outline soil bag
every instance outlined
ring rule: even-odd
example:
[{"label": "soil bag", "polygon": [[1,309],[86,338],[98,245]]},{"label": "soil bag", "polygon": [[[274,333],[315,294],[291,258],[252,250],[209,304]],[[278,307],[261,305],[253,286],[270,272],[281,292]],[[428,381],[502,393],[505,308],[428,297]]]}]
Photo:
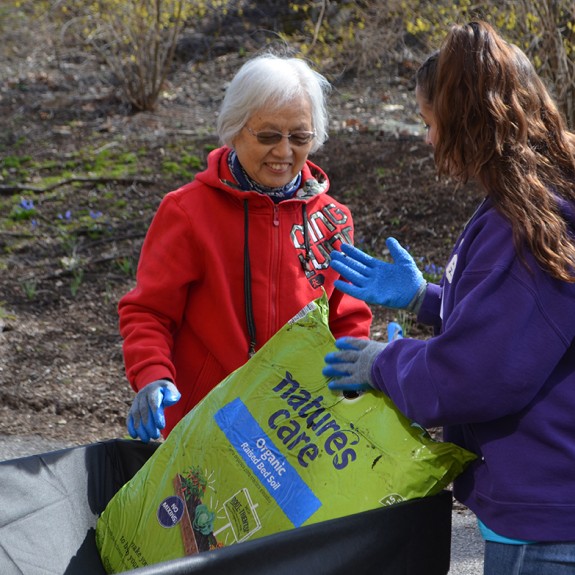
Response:
[{"label": "soil bag", "polygon": [[180,423],[135,476],[118,491],[99,518],[96,529],[96,543],[106,572],[115,573],[251,540],[279,532],[439,493],[456,477],[475,456],[453,444],[434,441],[423,428],[403,417],[384,394],[372,390],[350,399],[329,390],[322,372],[325,354],[336,348],[327,324],[328,304],[325,296],[313,302],[287,324],[244,365],[221,382]]}]

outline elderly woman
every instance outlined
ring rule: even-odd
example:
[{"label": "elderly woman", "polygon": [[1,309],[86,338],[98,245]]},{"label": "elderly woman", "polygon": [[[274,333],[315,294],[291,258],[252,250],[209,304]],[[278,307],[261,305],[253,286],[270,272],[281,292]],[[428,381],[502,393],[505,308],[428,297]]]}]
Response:
[{"label": "elderly woman", "polygon": [[326,292],[330,303],[329,323],[334,336],[368,337],[372,316],[368,305],[333,288],[339,274],[329,267],[330,253],[343,243],[352,243],[354,230],[349,209],[328,195],[329,183],[327,175],[307,158],[327,140],[327,116],[325,98],[329,83],[301,59],[264,55],[250,60],[241,68],[228,87],[218,119],[218,134],[223,145],[209,154],[207,169],[181,188],[166,195],[151,224],[142,249],[135,288],[123,297],[118,305],[127,378],[137,394],[128,416],[127,425],[130,436],[146,441],[168,435],[174,425],[214,387],[243,363],[304,306]]}]

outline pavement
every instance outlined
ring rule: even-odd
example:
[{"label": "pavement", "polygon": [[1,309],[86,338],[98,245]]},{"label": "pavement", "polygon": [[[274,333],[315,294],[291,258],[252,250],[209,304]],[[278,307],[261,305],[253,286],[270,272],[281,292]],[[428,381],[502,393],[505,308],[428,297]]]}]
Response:
[{"label": "pavement", "polygon": [[[474,515],[468,509],[461,509],[457,506],[453,511],[452,524],[451,565],[449,575],[483,575],[483,541],[477,527]],[[67,444],[34,436],[6,436],[0,438],[0,461],[14,459],[30,455],[42,453],[68,448]]]},{"label": "pavement", "polygon": [[450,575],[483,575],[483,562],[484,542],[480,534],[475,516],[468,509],[463,510],[454,510],[452,518],[452,534]]}]

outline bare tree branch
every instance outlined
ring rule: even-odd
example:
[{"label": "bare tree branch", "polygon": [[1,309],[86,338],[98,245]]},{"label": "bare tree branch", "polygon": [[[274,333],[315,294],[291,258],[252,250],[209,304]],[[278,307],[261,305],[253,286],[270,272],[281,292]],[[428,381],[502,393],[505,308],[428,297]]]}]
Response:
[{"label": "bare tree branch", "polygon": [[113,183],[130,185],[136,183],[151,185],[156,183],[154,180],[131,177],[99,177],[95,178],[83,177],[70,177],[45,187],[41,188],[26,184],[20,184],[0,185],[0,195],[6,195],[18,192],[24,191],[36,193],[44,193],[65,185],[72,183],[79,182],[96,184],[97,183]]}]

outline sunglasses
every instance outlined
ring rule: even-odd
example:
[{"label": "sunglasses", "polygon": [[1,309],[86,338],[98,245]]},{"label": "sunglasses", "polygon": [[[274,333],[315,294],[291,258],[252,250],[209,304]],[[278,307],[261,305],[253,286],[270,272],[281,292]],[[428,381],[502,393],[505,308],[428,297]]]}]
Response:
[{"label": "sunglasses", "polygon": [[316,136],[316,132],[304,131],[300,131],[284,134],[281,132],[269,130],[255,131],[250,128],[245,126],[249,133],[255,137],[260,144],[268,146],[279,144],[283,138],[287,138],[294,146],[303,146],[309,144]]}]

